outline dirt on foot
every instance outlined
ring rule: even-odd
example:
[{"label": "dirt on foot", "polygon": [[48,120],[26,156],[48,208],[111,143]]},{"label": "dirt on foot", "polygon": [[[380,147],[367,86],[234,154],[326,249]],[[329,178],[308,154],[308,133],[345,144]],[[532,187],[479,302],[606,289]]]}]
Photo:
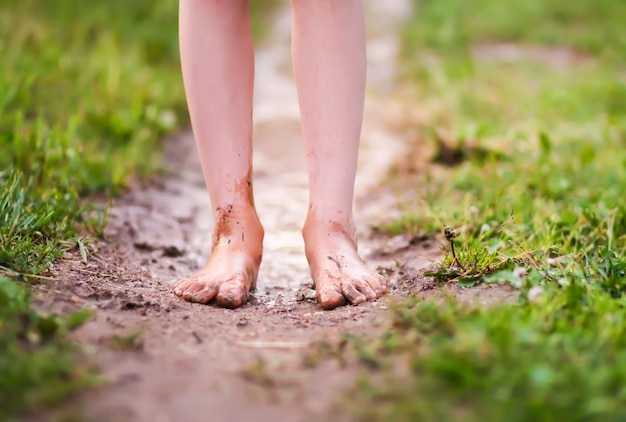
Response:
[{"label": "dirt on foot", "polygon": [[418,192],[418,188],[407,184],[401,193],[383,184],[392,165],[406,154],[407,143],[401,134],[390,129],[394,111],[402,108],[394,98],[395,56],[398,44],[396,31],[402,18],[408,15],[409,2],[405,0],[367,2],[370,29],[368,93],[356,189],[359,250],[367,265],[387,275],[390,293],[381,300],[324,311],[317,303],[305,257],[301,231],[308,199],[305,159],[300,133],[296,92],[290,69],[290,15],[287,9],[277,14],[273,33],[265,46],[257,49],[256,64],[254,177],[257,209],[266,231],[263,260],[255,289],[246,305],[234,310],[188,302],[172,294],[172,284],[203,267],[211,249],[212,212],[190,133],[167,140],[167,175],[158,178],[147,188],[131,192],[116,201],[103,240],[92,246],[99,250],[85,261],[74,251],[52,268],[52,281],[42,286],[35,301],[41,310],[65,313],[84,307],[95,309],[95,317],[74,335],[91,355],[109,382],[78,399],[87,421],[283,421],[336,420],[331,414],[345,389],[354,385],[357,369],[328,359],[312,367],[309,363],[320,341],[337,342],[342,333],[373,335],[384,320],[389,301],[410,294],[426,295],[437,290],[434,282],[422,274],[441,257],[438,241],[376,235],[370,228],[399,215],[397,204]]}]

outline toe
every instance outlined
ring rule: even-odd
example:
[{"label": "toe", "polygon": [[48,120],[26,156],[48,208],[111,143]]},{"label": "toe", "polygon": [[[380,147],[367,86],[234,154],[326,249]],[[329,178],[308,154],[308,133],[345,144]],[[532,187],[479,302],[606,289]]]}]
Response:
[{"label": "toe", "polygon": [[244,304],[247,300],[247,290],[246,286],[247,276],[244,274],[237,274],[237,275],[223,283],[220,287],[216,298],[218,305],[228,308],[235,308]]},{"label": "toe", "polygon": [[216,283],[207,283],[202,289],[190,295],[190,301],[198,303],[205,304],[211,301],[217,294],[220,286]]},{"label": "toe", "polygon": [[190,283],[191,282],[187,279],[183,279],[178,281],[174,284],[173,289],[174,294],[178,296],[182,296],[182,293],[186,290]]},{"label": "toe", "polygon": [[205,285],[206,284],[197,282],[192,284],[191,284],[184,290],[183,291],[181,296],[186,300],[188,301],[192,301],[192,297],[198,292],[202,290],[205,286]]},{"label": "toe", "polygon": [[322,283],[318,283],[320,284],[317,289],[317,298],[319,302],[323,309],[329,310],[345,304],[345,298],[342,292],[338,280],[336,283],[330,282]]},{"label": "toe", "polygon": [[367,297],[358,290],[354,282],[350,280],[342,283],[342,291],[345,297],[353,304],[358,304],[366,301]]},{"label": "toe", "polygon": [[244,304],[247,300],[247,295],[241,288],[238,292],[234,289],[229,289],[225,292],[221,288],[218,294],[216,300],[219,306],[226,308],[233,309],[239,307]]},{"label": "toe", "polygon": [[386,293],[387,287],[385,279],[381,275],[375,274],[377,275],[364,277],[365,282],[366,281],[377,297],[379,297]]},{"label": "toe", "polygon": [[353,283],[358,291],[366,297],[368,301],[374,300],[378,297],[375,291],[371,281],[366,279],[362,280],[353,280]]},{"label": "toe", "polygon": [[377,278],[379,281],[382,291],[383,294],[388,292],[388,283],[385,277],[379,274],[377,274]]}]

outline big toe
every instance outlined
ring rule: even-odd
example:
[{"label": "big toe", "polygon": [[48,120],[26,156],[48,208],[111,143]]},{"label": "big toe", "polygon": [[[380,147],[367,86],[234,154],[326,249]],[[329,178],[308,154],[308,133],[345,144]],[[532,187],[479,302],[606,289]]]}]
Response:
[{"label": "big toe", "polygon": [[246,275],[237,275],[220,286],[216,299],[218,305],[227,308],[236,308],[247,302],[248,297],[246,285]]},{"label": "big toe", "polygon": [[224,293],[220,292],[218,295],[216,300],[219,306],[226,308],[233,309],[241,306],[247,302],[247,294],[242,291],[229,291]]},{"label": "big toe", "polygon": [[339,283],[321,283],[321,285],[318,289],[317,294],[318,301],[323,309],[329,310],[345,304],[345,299],[344,295],[341,290]]}]

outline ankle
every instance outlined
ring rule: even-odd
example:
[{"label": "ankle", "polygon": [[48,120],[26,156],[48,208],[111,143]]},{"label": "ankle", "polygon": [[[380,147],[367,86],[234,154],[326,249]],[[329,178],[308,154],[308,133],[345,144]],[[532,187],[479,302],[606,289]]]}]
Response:
[{"label": "ankle", "polygon": [[302,234],[307,248],[326,243],[333,243],[346,241],[355,247],[357,243],[356,238],[356,231],[354,223],[351,217],[345,218],[329,218],[310,212],[307,216],[302,230]]},{"label": "ankle", "polygon": [[262,244],[264,236],[264,230],[254,207],[236,207],[232,205],[228,205],[221,207],[217,207],[214,214],[213,247],[219,244],[243,244],[249,242],[253,242]]}]

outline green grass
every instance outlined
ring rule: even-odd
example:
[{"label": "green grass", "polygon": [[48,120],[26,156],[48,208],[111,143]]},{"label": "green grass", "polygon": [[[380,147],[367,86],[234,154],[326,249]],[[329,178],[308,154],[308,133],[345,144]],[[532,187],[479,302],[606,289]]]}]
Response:
[{"label": "green grass", "polygon": [[422,54],[423,48],[432,48],[443,53],[463,53],[468,45],[489,42],[507,42],[570,47],[579,52],[589,54],[608,62],[616,61],[623,63],[626,58],[626,32],[623,28],[623,18],[626,13],[626,4],[618,0],[600,0],[592,2],[587,0],[554,0],[547,2],[513,0],[509,2],[496,2],[492,0],[445,1],[427,0],[414,0],[414,4],[426,14],[414,19],[406,32],[405,43],[407,50],[419,49],[418,54]]},{"label": "green grass", "polygon": [[93,383],[94,379],[65,333],[82,319],[40,315],[30,308],[29,296],[23,284],[1,276],[41,274],[69,245],[77,244],[78,235],[101,232],[104,221],[86,217],[91,205],[81,198],[91,194],[111,195],[120,192],[132,178],[144,179],[160,168],[161,138],[185,121],[184,98],[177,57],[176,4],[164,1],[131,3],[116,1],[94,4],[72,0],[49,2],[30,0],[10,1],[0,8],[0,47],[2,55],[0,78],[0,246],[0,419],[4,420],[55,405],[68,396]]},{"label": "green grass", "polygon": [[[623,298],[616,299],[602,289],[573,282],[562,290],[546,288],[541,297],[529,303],[525,293],[521,302],[514,305],[489,308],[463,306],[451,299],[443,303],[410,301],[394,309],[394,324],[385,337],[370,345],[367,353],[361,352],[371,366],[372,355],[377,357],[376,365],[388,374],[374,382],[366,377],[361,382],[357,400],[373,404],[363,409],[362,420],[435,421],[618,421],[626,419],[626,389],[623,384],[626,374],[626,321]],[[392,364],[400,358],[408,360],[404,375],[390,376]],[[621,271],[626,270],[626,264],[621,262]]]},{"label": "green grass", "polygon": [[28,1],[11,1],[0,9],[0,37],[2,41],[3,69],[0,78],[0,183],[7,187],[2,192],[3,206],[0,210],[0,265],[25,274],[39,273],[63,252],[58,241],[74,236],[83,221],[80,197],[92,193],[114,194],[127,185],[131,177],[145,178],[160,167],[161,138],[185,120],[184,97],[177,55],[176,4],[164,1],[127,3],[115,1],[94,5],[74,0],[52,2]]},{"label": "green grass", "polygon": [[[96,5],[67,0],[52,3],[39,1],[11,1],[0,8],[0,48],[3,58],[0,80],[0,203],[0,268],[7,275],[40,273],[62,254],[67,240],[75,238],[78,232],[98,232],[103,224],[84,217],[88,205],[80,197],[94,192],[109,195],[119,192],[132,177],[145,178],[160,167],[160,139],[184,120],[184,98],[178,68],[176,42],[176,5],[165,2],[112,2]],[[30,308],[29,297],[23,286],[7,278],[0,278],[0,419],[5,420],[23,412],[53,406],[66,397],[93,383],[94,378],[78,360],[77,349],[66,339],[66,332],[75,324],[54,316],[41,316]]]},{"label": "green grass", "polygon": [[30,308],[29,294],[26,289],[8,278],[0,276],[0,420],[8,420],[20,413],[27,411],[33,412],[43,407],[55,405],[63,398],[97,382],[93,369],[85,363],[77,363],[75,357],[76,347],[66,340],[67,332],[81,325],[92,313],[84,310],[64,317],[39,315]]},{"label": "green grass", "polygon": [[[106,219],[104,213],[90,213],[94,197],[110,197],[120,193],[133,180],[143,181],[162,168],[163,137],[188,123],[178,56],[177,21],[177,2],[158,0],[87,2],[76,0],[7,0],[0,7],[0,229],[0,420],[14,417],[24,410],[37,411],[43,406],[51,406],[90,383],[90,378],[77,363],[76,349],[66,339],[66,332],[79,320],[39,315],[30,308],[29,296],[21,281],[42,272],[69,247],[84,245],[85,236],[101,235]],[[269,14],[276,2],[252,2],[253,30],[258,37],[269,27],[260,18]]]},{"label": "green grass", "polygon": [[[385,227],[391,233],[443,233],[444,227],[454,227],[459,234],[454,240],[459,266],[447,247],[441,267],[430,274],[439,281],[471,286],[480,283],[505,283],[521,290],[519,302],[489,307],[461,305],[451,298],[439,303],[411,298],[398,305],[394,312],[394,329],[367,349],[367,363],[375,356],[383,367],[404,358],[409,363],[405,376],[393,376],[391,371],[382,371],[385,382],[366,381],[355,394],[374,403],[361,414],[365,420],[556,421],[624,420],[626,416],[626,362],[623,340],[626,282],[626,118],[626,29],[626,3],[618,0],[591,1],[550,1],[440,0],[415,2],[416,10],[404,34],[406,80],[415,90],[415,101],[419,106],[419,149],[432,152],[430,164],[411,178],[411,184],[420,187],[421,203]],[[518,59],[488,57],[484,52],[504,44],[515,46]]]}]

